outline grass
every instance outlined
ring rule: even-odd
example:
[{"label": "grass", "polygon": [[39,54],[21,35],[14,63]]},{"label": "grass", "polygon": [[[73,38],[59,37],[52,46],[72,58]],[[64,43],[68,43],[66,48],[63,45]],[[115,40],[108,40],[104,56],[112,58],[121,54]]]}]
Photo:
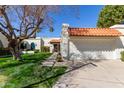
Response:
[{"label": "grass", "polygon": [[52,54],[50,53],[35,53],[37,54],[29,55],[28,54],[22,55],[22,57],[23,61],[18,61],[14,60],[16,61],[12,60],[12,57],[10,57],[0,58],[0,68],[5,68],[9,67],[13,66],[11,67],[23,64],[32,63],[38,63],[39,61],[43,61],[44,60]]},{"label": "grass", "polygon": [[[13,61],[11,57],[5,58],[0,58],[0,87],[10,88],[14,88],[29,87],[33,87],[31,88],[35,87],[37,88],[44,87],[49,88],[47,87],[52,87],[58,79],[60,77],[56,77],[56,75],[60,74],[65,72],[66,68],[67,67],[52,67],[54,68],[50,67],[42,66],[41,63],[52,54],[48,53],[36,53],[38,54],[28,55],[24,55],[22,56],[23,60],[23,62]],[[52,77],[54,78],[51,78]]]}]

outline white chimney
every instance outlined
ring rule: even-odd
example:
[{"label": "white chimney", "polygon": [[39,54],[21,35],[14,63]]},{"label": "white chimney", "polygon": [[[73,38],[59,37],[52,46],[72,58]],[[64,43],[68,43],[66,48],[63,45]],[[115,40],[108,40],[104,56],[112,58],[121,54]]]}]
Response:
[{"label": "white chimney", "polygon": [[69,24],[64,24],[66,23],[62,24],[62,31],[67,31],[69,27]]},{"label": "white chimney", "polygon": [[69,59],[69,36],[68,32],[69,24],[62,24],[62,30],[61,37],[62,41],[61,42],[61,53],[63,57]]},{"label": "white chimney", "polygon": [[61,32],[62,36],[62,37],[66,38],[65,37],[67,38],[68,36],[68,32],[69,24],[64,24],[66,23],[62,24],[62,34]]}]

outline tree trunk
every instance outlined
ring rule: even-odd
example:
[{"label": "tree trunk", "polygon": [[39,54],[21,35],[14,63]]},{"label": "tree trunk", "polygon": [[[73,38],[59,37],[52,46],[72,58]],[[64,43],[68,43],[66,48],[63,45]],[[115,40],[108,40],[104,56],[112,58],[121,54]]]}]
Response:
[{"label": "tree trunk", "polygon": [[18,40],[11,40],[9,43],[10,52],[12,53],[13,59],[14,60],[21,60],[21,54],[19,49],[19,45],[17,41]]},{"label": "tree trunk", "polygon": [[16,46],[15,48],[11,48],[11,50],[10,50],[12,54],[13,58],[13,60],[21,60],[21,54],[18,48]]}]

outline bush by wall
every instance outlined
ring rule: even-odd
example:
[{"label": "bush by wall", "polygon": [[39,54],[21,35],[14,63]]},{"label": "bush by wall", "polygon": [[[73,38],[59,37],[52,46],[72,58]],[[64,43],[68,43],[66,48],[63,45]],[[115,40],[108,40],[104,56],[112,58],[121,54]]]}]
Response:
[{"label": "bush by wall", "polygon": [[11,55],[11,53],[9,49],[7,48],[0,48],[0,56],[6,56]]},{"label": "bush by wall", "polygon": [[124,61],[124,51],[122,52],[121,53],[121,60]]},{"label": "bush by wall", "polygon": [[56,59],[57,62],[63,62],[62,56],[61,53],[58,53]]},{"label": "bush by wall", "polygon": [[46,46],[42,46],[41,48],[41,52],[50,52],[50,47]]},{"label": "bush by wall", "polygon": [[37,53],[41,52],[37,49],[33,51],[35,52],[33,53]]}]

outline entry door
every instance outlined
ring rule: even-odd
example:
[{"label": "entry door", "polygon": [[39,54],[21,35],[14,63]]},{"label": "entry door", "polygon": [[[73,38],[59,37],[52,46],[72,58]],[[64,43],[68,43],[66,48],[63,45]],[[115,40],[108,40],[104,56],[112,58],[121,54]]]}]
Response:
[{"label": "entry door", "polygon": [[59,52],[60,50],[60,43],[55,43],[53,44],[54,48],[54,52]]},{"label": "entry door", "polygon": [[58,48],[57,44],[54,44],[54,52],[57,52],[57,46]]}]

